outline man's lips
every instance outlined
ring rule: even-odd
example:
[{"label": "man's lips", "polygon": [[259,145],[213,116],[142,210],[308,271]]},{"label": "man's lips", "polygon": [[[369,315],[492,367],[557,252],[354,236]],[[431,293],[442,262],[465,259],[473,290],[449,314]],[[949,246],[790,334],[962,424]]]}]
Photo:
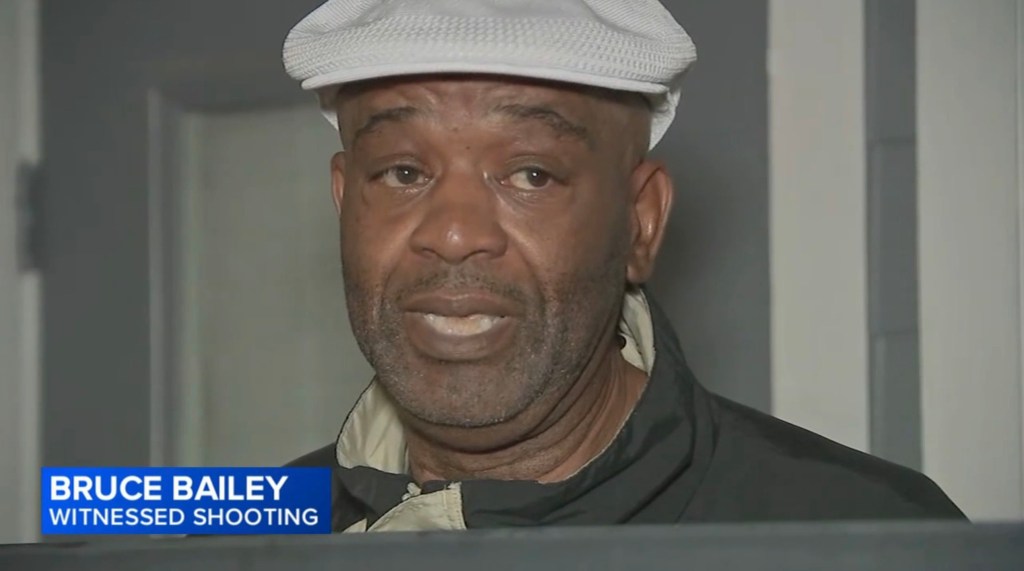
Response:
[{"label": "man's lips", "polygon": [[519,313],[519,309],[516,304],[502,297],[481,291],[462,290],[428,292],[411,296],[401,303],[400,307],[403,311],[447,317],[491,316],[496,317],[516,317]]},{"label": "man's lips", "polygon": [[420,352],[434,359],[448,362],[479,360],[502,349],[511,340],[519,309],[515,304],[501,297],[484,292],[470,291],[446,291],[422,294],[411,297],[401,304],[404,314],[403,322],[411,343]]}]

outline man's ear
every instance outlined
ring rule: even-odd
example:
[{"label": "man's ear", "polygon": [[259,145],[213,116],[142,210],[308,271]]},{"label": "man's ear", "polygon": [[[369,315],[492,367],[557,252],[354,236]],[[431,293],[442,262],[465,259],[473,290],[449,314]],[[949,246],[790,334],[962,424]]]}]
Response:
[{"label": "man's ear", "polygon": [[627,267],[627,281],[633,285],[640,285],[646,282],[653,272],[655,260],[662,242],[673,200],[674,192],[672,181],[663,164],[657,161],[645,160],[635,169],[631,178],[631,217],[632,239]]},{"label": "man's ear", "polygon": [[332,196],[337,215],[340,217],[344,192],[345,174],[345,155],[344,151],[335,153],[331,160],[331,176]]}]

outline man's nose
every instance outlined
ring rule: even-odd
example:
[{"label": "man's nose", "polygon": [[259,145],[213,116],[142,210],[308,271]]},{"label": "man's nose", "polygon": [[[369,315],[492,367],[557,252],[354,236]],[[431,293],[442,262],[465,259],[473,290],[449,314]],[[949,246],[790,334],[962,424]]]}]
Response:
[{"label": "man's nose", "polygon": [[424,198],[425,213],[410,239],[411,248],[419,255],[436,257],[452,265],[457,265],[473,257],[495,258],[505,254],[509,238],[500,225],[497,214],[498,198],[480,173],[450,173],[437,181]]}]

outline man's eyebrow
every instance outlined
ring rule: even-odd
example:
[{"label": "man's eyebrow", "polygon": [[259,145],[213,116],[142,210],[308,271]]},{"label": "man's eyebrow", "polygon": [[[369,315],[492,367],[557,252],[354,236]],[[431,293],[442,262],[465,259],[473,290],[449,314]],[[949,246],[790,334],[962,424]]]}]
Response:
[{"label": "man's eyebrow", "polygon": [[353,144],[359,140],[359,138],[379,128],[381,124],[389,122],[401,122],[406,121],[415,116],[421,114],[421,110],[415,107],[409,106],[404,106],[385,109],[374,113],[366,120],[364,124],[355,131],[353,138]]},{"label": "man's eyebrow", "polygon": [[570,120],[553,108],[542,105],[508,104],[502,104],[494,108],[493,112],[519,119],[539,120],[558,133],[576,138],[583,142],[589,147],[594,148],[595,141],[590,131],[584,126]]}]

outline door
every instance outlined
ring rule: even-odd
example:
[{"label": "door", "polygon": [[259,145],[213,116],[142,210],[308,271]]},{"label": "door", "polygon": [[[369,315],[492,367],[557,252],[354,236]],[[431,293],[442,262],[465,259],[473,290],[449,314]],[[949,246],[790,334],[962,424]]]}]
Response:
[{"label": "door", "polygon": [[279,464],[330,441],[370,373],[348,330],[337,251],[337,228],[329,192],[328,159],[338,146],[334,131],[318,116],[311,96],[300,91],[280,66],[280,47],[288,29],[318,3],[314,0],[266,0],[246,4],[187,0],[172,2],[43,2],[41,8],[43,65],[44,151],[46,162],[44,253],[43,465]]},{"label": "door", "polygon": [[168,240],[164,244],[170,262],[165,273],[167,313],[173,326],[168,329],[164,399],[166,462],[190,465],[274,465],[323,444],[337,429],[373,373],[360,352],[348,324],[340,271],[335,210],[331,199],[327,158],[339,145],[336,132],[308,104],[229,112],[165,112],[162,134],[177,137],[162,144],[160,161],[177,170],[163,189],[166,199],[175,203],[161,216]]}]

